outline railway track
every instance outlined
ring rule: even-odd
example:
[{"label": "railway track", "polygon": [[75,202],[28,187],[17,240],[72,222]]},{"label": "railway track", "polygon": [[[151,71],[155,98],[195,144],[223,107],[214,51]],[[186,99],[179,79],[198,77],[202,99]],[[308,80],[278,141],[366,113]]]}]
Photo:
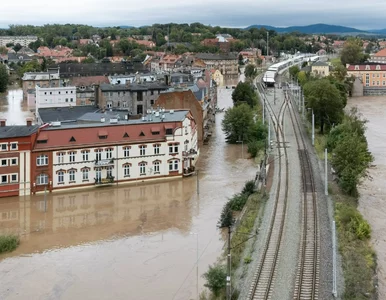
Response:
[{"label": "railway track", "polygon": [[311,163],[309,155],[299,121],[298,116],[295,112],[289,95],[285,92],[285,100],[289,109],[291,121],[293,126],[298,147],[298,151],[301,169],[303,186],[302,229],[299,260],[293,299],[302,300],[310,299],[314,300],[318,299],[319,275],[319,234],[317,204],[317,197]]},{"label": "railway track", "polygon": [[[287,208],[289,178],[288,171],[288,159],[283,128],[284,114],[287,106],[285,101],[281,104],[279,115],[277,116],[267,100],[266,107],[272,117],[278,145],[278,167],[279,177],[276,192],[274,207],[269,227],[267,238],[262,253],[259,265],[254,276],[248,295],[248,299],[270,299],[272,296],[274,282],[277,270],[277,263],[279,258]],[[257,85],[261,95],[263,95],[262,90],[262,86],[259,84]],[[284,182],[284,189],[281,187]]]}]

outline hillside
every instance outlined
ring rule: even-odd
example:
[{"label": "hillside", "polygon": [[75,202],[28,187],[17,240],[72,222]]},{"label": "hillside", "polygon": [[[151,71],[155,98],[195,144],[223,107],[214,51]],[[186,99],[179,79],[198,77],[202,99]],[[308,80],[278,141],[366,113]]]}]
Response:
[{"label": "hillside", "polygon": [[354,28],[342,26],[335,25],[321,24],[311,24],[313,25],[301,26],[279,27],[270,26],[266,25],[252,25],[246,28],[248,29],[253,28],[261,28],[263,27],[269,30],[274,30],[277,32],[282,33],[299,32],[307,34],[321,33],[328,34],[337,33],[335,34],[362,33],[367,32]]}]

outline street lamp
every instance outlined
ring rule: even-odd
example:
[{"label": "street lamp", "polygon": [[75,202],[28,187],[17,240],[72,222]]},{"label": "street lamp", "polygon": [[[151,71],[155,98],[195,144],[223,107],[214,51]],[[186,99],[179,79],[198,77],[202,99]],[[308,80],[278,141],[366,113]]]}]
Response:
[{"label": "street lamp", "polygon": [[307,109],[312,111],[312,146],[314,146],[315,134],[315,120],[314,115],[313,108],[307,108]]},{"label": "street lamp", "polygon": [[197,300],[199,299],[199,295],[198,278],[198,272],[199,254],[199,236],[198,232],[190,232],[190,235],[196,235],[196,292]]},{"label": "street lamp", "polygon": [[235,142],[237,143],[241,143],[242,145],[242,160],[243,158],[244,149],[243,144],[243,139],[240,140],[240,136],[239,135],[239,140]]}]

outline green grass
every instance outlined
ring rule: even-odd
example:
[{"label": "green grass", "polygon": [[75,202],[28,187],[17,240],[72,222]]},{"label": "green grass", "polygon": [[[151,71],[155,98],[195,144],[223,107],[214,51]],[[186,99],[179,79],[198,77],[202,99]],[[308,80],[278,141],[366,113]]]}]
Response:
[{"label": "green grass", "polygon": [[324,153],[326,146],[327,137],[328,136],[315,133],[315,135],[314,146],[317,153],[318,158],[320,159],[324,159]]},{"label": "green grass", "polygon": [[345,290],[342,299],[352,300],[373,299],[376,292],[374,278],[376,266],[376,255],[370,244],[369,235],[365,237],[362,236],[358,226],[354,225],[359,223],[368,226],[368,223],[362,217],[360,213],[357,209],[357,199],[343,194],[335,182],[329,185],[329,190],[334,201],[335,205],[335,217],[337,226],[337,230],[339,242],[339,250],[343,260],[342,264],[345,283]]},{"label": "green grass", "polygon": [[10,252],[16,249],[18,246],[20,242],[19,237],[14,235],[3,235],[5,236],[0,236],[0,253],[3,253]]},{"label": "green grass", "polygon": [[331,64],[333,65],[337,65],[342,64],[341,61],[341,59],[339,58],[333,58],[331,59],[330,60]]}]

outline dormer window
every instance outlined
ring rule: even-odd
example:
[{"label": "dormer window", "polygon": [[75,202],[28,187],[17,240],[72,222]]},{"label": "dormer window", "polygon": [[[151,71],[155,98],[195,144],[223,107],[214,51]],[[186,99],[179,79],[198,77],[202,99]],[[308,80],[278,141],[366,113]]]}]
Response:
[{"label": "dormer window", "polygon": [[377,65],[376,68],[376,70],[381,70],[381,69],[380,65]]},{"label": "dormer window", "polygon": [[370,66],[368,65],[366,65],[366,70],[370,70]]},{"label": "dormer window", "polygon": [[355,65],[355,70],[359,70],[359,65]]}]

